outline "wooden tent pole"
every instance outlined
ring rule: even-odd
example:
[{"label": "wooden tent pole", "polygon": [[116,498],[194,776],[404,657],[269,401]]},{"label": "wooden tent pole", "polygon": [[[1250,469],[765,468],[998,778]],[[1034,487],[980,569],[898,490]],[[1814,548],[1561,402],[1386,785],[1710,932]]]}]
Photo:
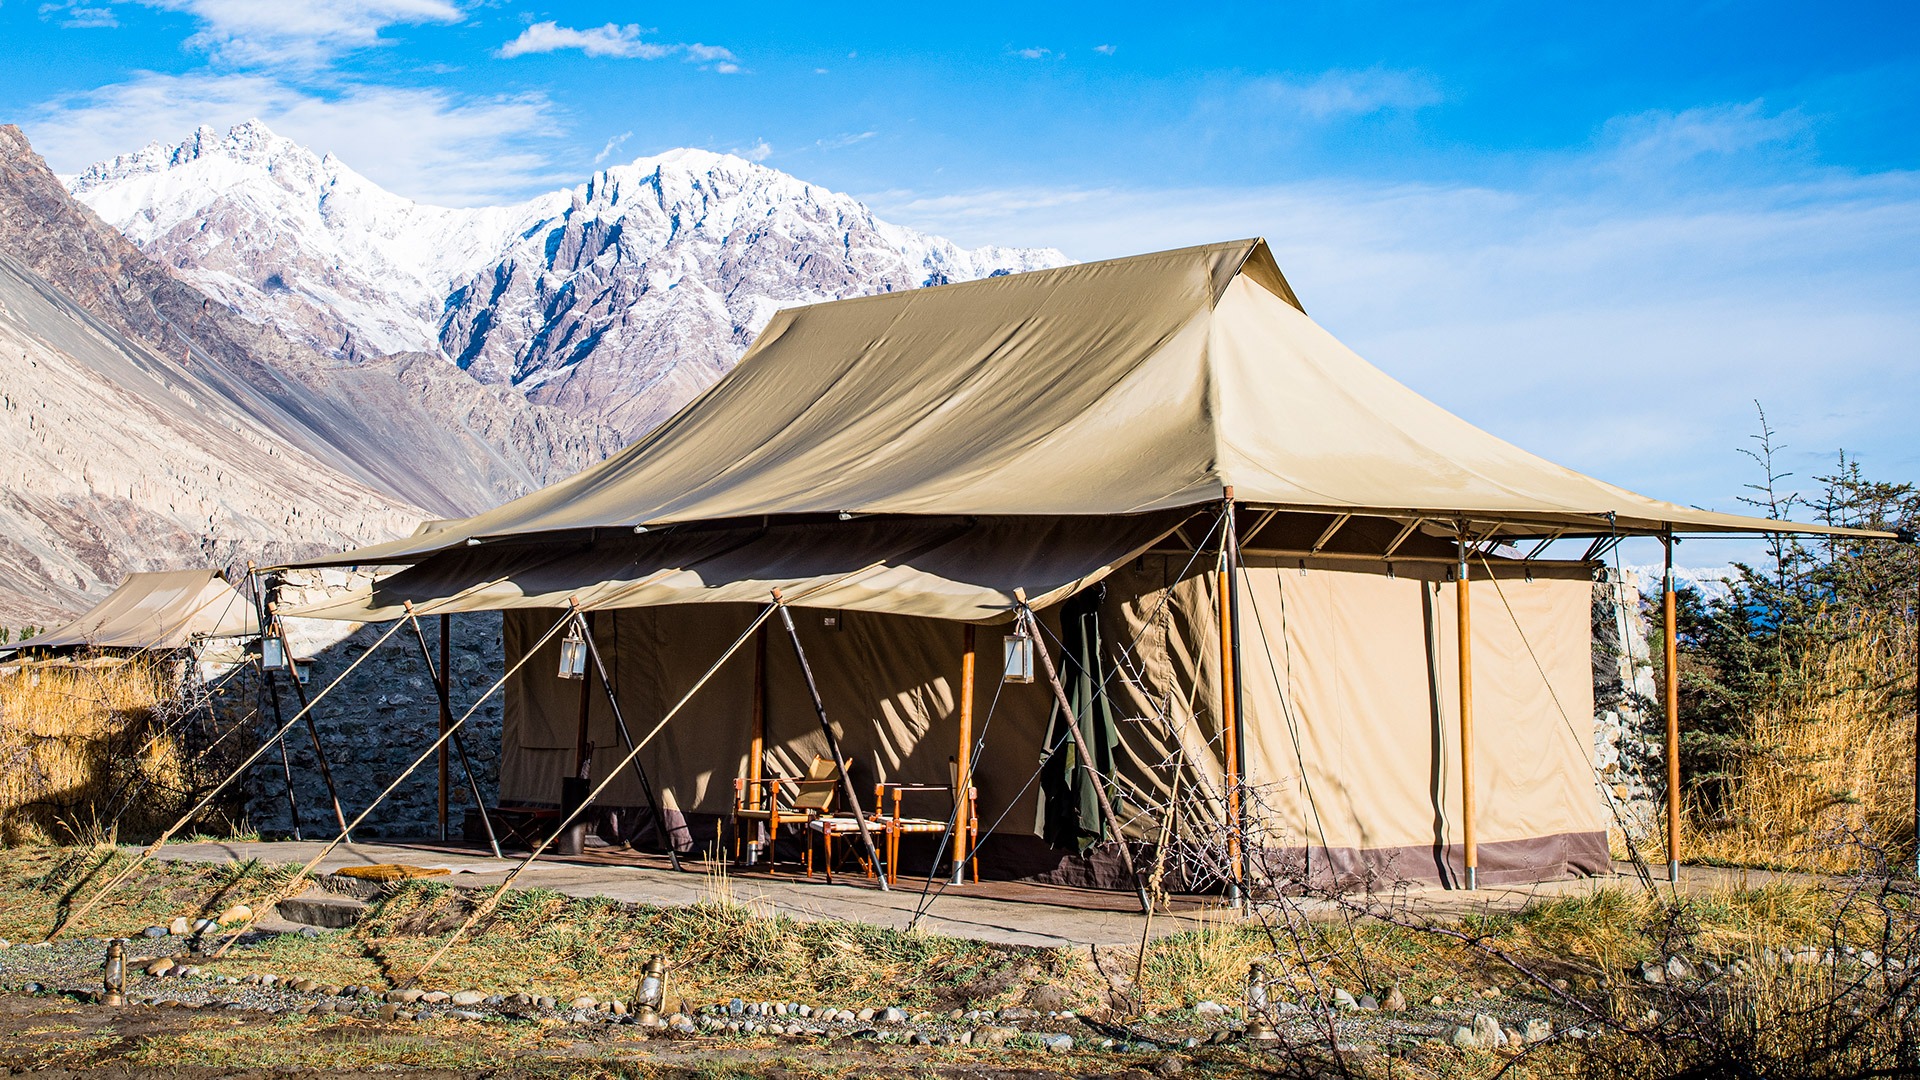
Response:
[{"label": "wooden tent pole", "polygon": [[1465,883],[1468,890],[1477,889],[1477,847],[1475,825],[1475,792],[1473,770],[1473,704],[1471,646],[1470,570],[1468,559],[1469,538],[1466,523],[1461,523],[1458,535],[1458,564],[1456,574],[1456,589],[1462,807],[1462,832],[1464,852]]},{"label": "wooden tent pole", "polygon": [[748,776],[752,790],[758,791],[757,785],[764,777],[764,762],[768,725],[766,691],[766,671],[767,647],[764,625],[756,633],[754,661],[752,718],[753,726],[747,765]]},{"label": "wooden tent pole", "polygon": [[1663,588],[1664,689],[1666,729],[1665,749],[1667,772],[1667,846],[1669,882],[1678,883],[1681,826],[1679,722],[1679,684],[1677,667],[1676,598],[1674,571],[1674,539],[1670,528],[1662,538],[1665,555]]},{"label": "wooden tent pole", "polygon": [[1234,609],[1235,593],[1233,549],[1235,522],[1233,494],[1229,486],[1222,509],[1222,555],[1216,581],[1221,663],[1221,716],[1228,826],[1229,902],[1240,902],[1244,884],[1243,859],[1241,769],[1241,733],[1238,661],[1237,619]]},{"label": "wooden tent pole", "polygon": [[977,648],[977,627],[969,623],[964,625],[959,708],[958,752],[954,782],[955,813],[958,820],[954,833],[953,882],[957,884],[962,881],[964,868],[971,853],[968,848],[968,794],[971,788],[974,694]]},{"label": "wooden tent pole", "polygon": [[[451,723],[450,692],[450,650],[451,616],[443,613],[439,618],[439,661],[436,681],[439,701],[438,733],[444,739]],[[437,760],[437,779],[438,795],[437,810],[439,840],[444,843],[449,839],[449,799],[450,761],[445,742],[442,741]]]},{"label": "wooden tent pole", "polygon": [[[875,870],[880,891],[889,893],[888,874],[894,867],[882,866],[872,839],[866,816],[861,812],[857,792],[853,785],[842,750],[829,722],[821,695],[789,610],[778,589],[772,594],[780,616],[789,636],[814,705],[819,722],[840,775],[843,794],[848,799],[849,811],[853,817],[864,848]],[[769,837],[770,855],[774,838]]]}]

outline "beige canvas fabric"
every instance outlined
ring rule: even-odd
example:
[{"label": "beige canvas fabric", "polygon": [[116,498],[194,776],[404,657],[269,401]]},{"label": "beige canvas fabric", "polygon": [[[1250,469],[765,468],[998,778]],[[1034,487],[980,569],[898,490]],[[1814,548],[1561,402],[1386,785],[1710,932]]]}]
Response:
[{"label": "beige canvas fabric", "polygon": [[398,618],[410,601],[418,614],[561,607],[570,600],[589,610],[693,604],[766,603],[776,588],[794,606],[891,613],[952,620],[1002,619],[1021,590],[1035,607],[1045,607],[1089,584],[1161,539],[1189,516],[1182,510],[1113,519],[1035,518],[867,520],[635,535],[625,529],[616,538],[588,543],[506,544],[456,547],[351,594],[283,612],[291,616],[366,622]]},{"label": "beige canvas fabric", "polygon": [[[1459,845],[1458,725],[1453,587],[1440,569],[1396,573],[1258,559],[1242,570],[1243,693],[1251,812],[1271,849],[1319,848],[1391,876],[1432,879],[1435,856]],[[1603,852],[1605,826],[1591,762],[1590,581],[1582,565],[1546,564],[1474,583],[1478,835],[1484,851],[1512,845],[1508,867],[1535,876],[1561,872],[1554,849],[1527,866],[1543,837],[1595,837]],[[1175,827],[1192,836],[1217,835],[1224,818],[1217,575],[1184,555],[1150,554],[1113,569],[1102,613],[1120,730],[1115,801],[1126,836],[1155,839],[1177,775],[1182,793]],[[962,628],[944,620],[859,612],[838,615],[802,611],[795,616],[827,708],[864,800],[876,781],[942,784],[956,745]],[[764,630],[763,653],[745,647],[640,756],[666,808],[722,816],[731,803],[733,777],[746,775],[756,672],[766,681],[767,775],[795,775],[827,748],[783,630]],[[748,604],[612,610],[596,615],[595,639],[612,664],[629,727],[642,736],[743,628],[754,610]],[[1042,806],[1030,779],[1042,753],[1051,697],[1045,686],[998,683],[999,631],[981,629],[975,724],[985,746],[977,775],[983,820],[1000,822],[996,836],[1039,836]],[[509,683],[501,794],[504,803],[552,804],[573,764],[582,684],[555,677],[558,647],[553,641]],[[587,692],[596,777],[625,753],[598,686]],[[513,610],[506,615],[508,663],[559,618],[557,610]],[[609,788],[609,805],[643,806],[641,789],[629,774]]]},{"label": "beige canvas fabric", "polygon": [[189,570],[132,574],[96,606],[67,625],[29,640],[26,644],[33,648],[79,647],[169,649],[185,647],[196,638],[253,636],[259,633],[252,605],[227,583],[217,570]]},{"label": "beige canvas fabric", "polygon": [[1262,240],[1248,240],[791,309],[776,314],[734,371],[658,429],[603,463],[555,485],[435,532],[320,560],[369,564],[403,562],[478,537],[793,514],[1117,515],[1217,501],[1229,487],[1243,502],[1284,508],[1407,513],[1536,533],[1557,526],[1645,531],[1739,532],[1823,529],[1700,511],[1645,497],[1554,464],[1481,431],[1400,384],[1347,349],[1300,311]]}]

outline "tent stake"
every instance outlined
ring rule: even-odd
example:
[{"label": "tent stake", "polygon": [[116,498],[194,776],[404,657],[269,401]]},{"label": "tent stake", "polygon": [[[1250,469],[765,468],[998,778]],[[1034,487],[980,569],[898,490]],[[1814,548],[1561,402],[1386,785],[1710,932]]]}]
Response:
[{"label": "tent stake", "polygon": [[[329,763],[319,736],[305,689],[294,672],[289,680],[302,707],[302,711],[323,779],[343,838],[351,844],[351,839]],[[273,624],[282,646],[283,655],[291,673],[294,659],[283,621],[275,613],[273,617]]]},{"label": "tent stake", "polygon": [[959,710],[958,752],[954,781],[954,793],[956,820],[953,843],[953,884],[963,884],[964,870],[969,857],[967,825],[968,798],[972,782],[972,733],[977,645],[977,628],[973,623],[964,625]]},{"label": "tent stake", "polygon": [[1463,858],[1466,889],[1477,890],[1477,849],[1475,823],[1475,791],[1473,779],[1473,705],[1471,643],[1470,571],[1468,560],[1469,543],[1466,523],[1459,527],[1456,590],[1458,638],[1458,667],[1461,756]]},{"label": "tent stake", "polygon": [[[472,927],[494,910],[513,883],[546,849],[601,793],[625,765],[625,760],[613,769],[561,823],[553,835],[540,842],[505,879],[467,918],[413,976],[400,985],[404,988],[418,982]],[[706,684],[764,622],[777,604],[770,604],[761,610],[747,630],[729,647],[688,691],[629,752],[629,761],[636,756]]]},{"label": "tent stake", "polygon": [[[843,792],[848,800],[850,813],[854,816],[858,831],[871,863],[876,869],[876,876],[881,892],[889,892],[887,874],[893,867],[883,867],[873,844],[866,816],[861,812],[857,793],[847,769],[847,764],[836,736],[833,732],[816,682],[788,608],[776,588],[773,597],[784,626],[788,633],[813,702],[818,719],[840,774]],[[771,846],[775,838],[769,837],[771,863]]]},{"label": "tent stake", "polygon": [[[595,642],[591,622],[585,621],[587,617],[576,614],[575,619],[581,621],[584,639],[597,670],[611,710],[618,734],[629,751],[634,751],[633,741],[619,705],[612,680]],[[656,831],[669,856],[672,867],[676,872],[682,869],[675,841],[664,816],[664,811],[647,774],[639,762],[636,754],[630,753],[628,762],[651,808]]]},{"label": "tent stake", "polygon": [[1667,838],[1669,883],[1679,882],[1679,859],[1681,832],[1680,813],[1680,769],[1676,614],[1677,602],[1674,573],[1674,539],[1670,528],[1662,538],[1664,553],[1663,606],[1663,629],[1665,676],[1664,683],[1665,718],[1666,722],[1665,747],[1667,774]]},{"label": "tent stake", "polygon": [[440,719],[436,753],[439,767],[440,840],[444,843],[448,838],[447,822],[448,792],[448,757],[446,744],[450,737],[458,752],[476,808],[481,815],[490,846],[496,858],[504,858],[472,766],[459,733],[453,729],[450,696],[450,673],[446,665],[448,658],[446,646],[449,616],[441,615],[441,664],[436,668],[417,618],[411,613],[411,600],[406,605],[415,636],[437,692]]},{"label": "tent stake", "polygon": [[1130,848],[1120,829],[1120,825],[1105,788],[1104,778],[1094,766],[1091,754],[1086,744],[1076,715],[1060,681],[1036,617],[1024,600],[1024,590],[1020,590],[1020,617],[1026,622],[1056,701],[1062,710],[1063,718],[1075,745],[1081,764],[1094,788],[1107,830],[1118,846],[1124,868],[1135,889],[1144,913],[1152,913],[1151,901],[1135,867]]}]

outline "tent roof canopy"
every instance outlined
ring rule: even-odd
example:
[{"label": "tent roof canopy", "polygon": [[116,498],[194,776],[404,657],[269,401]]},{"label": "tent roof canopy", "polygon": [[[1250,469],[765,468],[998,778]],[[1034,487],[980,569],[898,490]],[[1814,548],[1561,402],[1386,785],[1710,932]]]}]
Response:
[{"label": "tent roof canopy", "polygon": [[462,548],[539,539],[554,544],[607,541],[680,524],[751,529],[783,524],[962,515],[1006,523],[1016,519],[1111,521],[1234,501],[1254,509],[1386,519],[1430,536],[1475,539],[1680,533],[1865,533],[1703,511],[1645,497],[1547,461],[1480,430],[1384,374],[1308,319],[1265,244],[1257,238],[789,309],[776,314],[734,370],[660,427],[598,466],[472,518],[436,524],[408,538],[310,561],[306,565],[413,563]]},{"label": "tent roof canopy", "polygon": [[24,641],[17,648],[40,649],[85,647],[166,650],[184,648],[198,638],[255,636],[260,632],[252,605],[215,570],[185,570],[132,574],[97,605],[67,625]]}]

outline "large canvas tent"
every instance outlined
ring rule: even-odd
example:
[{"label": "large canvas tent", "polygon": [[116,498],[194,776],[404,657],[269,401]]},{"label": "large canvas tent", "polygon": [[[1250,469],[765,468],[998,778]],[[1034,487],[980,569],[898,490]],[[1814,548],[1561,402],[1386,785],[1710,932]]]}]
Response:
[{"label": "large canvas tent", "polygon": [[[520,661],[570,604],[590,613],[622,713],[643,727],[677,703],[775,591],[809,613],[797,626],[833,726],[860,782],[947,783],[952,758],[971,768],[992,833],[981,858],[1000,872],[1064,882],[1122,885],[1112,840],[1220,837],[1313,877],[1456,880],[1469,864],[1487,881],[1592,872],[1606,865],[1606,810],[1592,770],[1590,612],[1594,560],[1624,535],[1778,532],[1783,524],[1691,509],[1641,496],[1528,454],[1446,412],[1362,360],[1307,318],[1264,243],[1255,239],[780,311],[731,373],[657,430],[599,466],[476,517],[325,562],[406,565],[358,597],[289,614],[372,622],[414,613],[505,610],[507,663]],[[797,770],[826,743],[792,654],[764,640],[732,658],[639,756],[678,844],[697,847],[727,807],[735,777]],[[501,801],[552,805],[590,746],[623,750],[609,705],[554,677],[554,656],[537,655],[508,681]],[[997,628],[1025,604],[1038,613],[1076,691],[1072,703],[1119,821],[1099,822],[1080,771],[1061,768],[1064,724],[1045,687],[999,684]],[[638,779],[618,778],[603,802],[632,810],[648,801]],[[967,642],[997,650],[980,686],[964,681]],[[1194,885],[1241,869],[1184,867]]]},{"label": "large canvas tent", "polygon": [[188,647],[201,639],[257,636],[259,630],[253,607],[216,570],[183,570],[131,574],[103,600],[68,624],[22,642],[17,648],[39,652],[87,648],[165,652]]}]

